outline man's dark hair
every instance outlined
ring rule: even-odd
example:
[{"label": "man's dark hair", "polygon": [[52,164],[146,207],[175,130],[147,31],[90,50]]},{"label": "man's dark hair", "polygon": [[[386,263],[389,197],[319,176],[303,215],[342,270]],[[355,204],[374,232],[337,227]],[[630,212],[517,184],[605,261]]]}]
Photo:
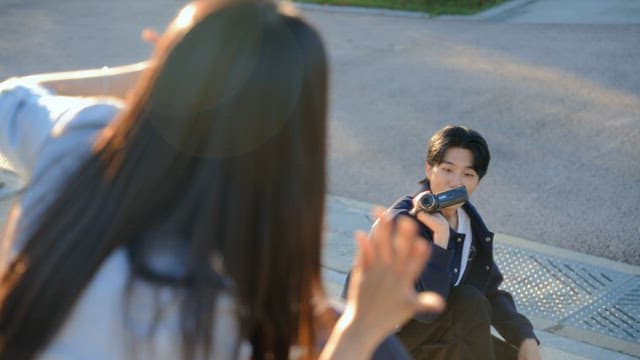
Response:
[{"label": "man's dark hair", "polygon": [[[443,160],[447,150],[453,147],[457,147],[470,150],[473,155],[473,168],[482,180],[487,171],[490,160],[490,152],[486,140],[476,131],[463,126],[458,126],[448,125],[434,134],[429,141],[427,148],[426,162],[432,166],[440,164]],[[428,179],[424,178],[420,183],[427,183]]]}]

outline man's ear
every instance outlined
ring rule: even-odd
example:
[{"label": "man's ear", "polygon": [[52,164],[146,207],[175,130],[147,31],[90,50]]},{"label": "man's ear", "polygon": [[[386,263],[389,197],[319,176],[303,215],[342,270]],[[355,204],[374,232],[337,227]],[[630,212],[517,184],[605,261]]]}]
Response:
[{"label": "man's ear", "polygon": [[426,178],[430,179],[432,174],[433,168],[428,162],[425,162],[425,172]]}]

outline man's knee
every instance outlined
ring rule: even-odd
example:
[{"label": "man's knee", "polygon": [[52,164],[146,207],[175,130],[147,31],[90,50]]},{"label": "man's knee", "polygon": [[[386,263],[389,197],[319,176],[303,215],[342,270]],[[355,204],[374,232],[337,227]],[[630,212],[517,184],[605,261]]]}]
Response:
[{"label": "man's knee", "polygon": [[466,319],[475,321],[482,320],[490,321],[491,317],[491,306],[485,295],[475,287],[468,285],[462,285],[452,289],[449,296],[447,303],[448,308],[454,313],[454,318],[461,319]]}]

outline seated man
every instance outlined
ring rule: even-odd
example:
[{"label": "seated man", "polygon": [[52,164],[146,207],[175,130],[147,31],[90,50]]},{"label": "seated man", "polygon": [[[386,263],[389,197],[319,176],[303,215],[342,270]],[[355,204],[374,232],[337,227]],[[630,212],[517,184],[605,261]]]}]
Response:
[{"label": "seated man", "polygon": [[[426,192],[438,193],[464,186],[469,196],[478,188],[480,181],[487,171],[490,155],[486,140],[476,131],[461,126],[447,126],[434,134],[428,145],[425,169],[426,177],[419,183],[423,186],[415,196],[405,196],[395,203],[388,211],[394,219],[401,215],[408,215],[417,220],[421,236],[432,243],[432,255],[415,285],[418,291],[435,291],[447,299],[446,311],[438,315],[423,314],[415,317],[400,328],[398,336],[415,359],[540,359],[538,343],[529,320],[517,311],[512,297],[508,292],[498,289],[503,278],[493,259],[493,233],[488,230],[475,207],[468,202],[447,207],[433,214],[417,210],[415,199]],[[506,339],[506,343],[492,336],[490,332],[491,324]]]}]

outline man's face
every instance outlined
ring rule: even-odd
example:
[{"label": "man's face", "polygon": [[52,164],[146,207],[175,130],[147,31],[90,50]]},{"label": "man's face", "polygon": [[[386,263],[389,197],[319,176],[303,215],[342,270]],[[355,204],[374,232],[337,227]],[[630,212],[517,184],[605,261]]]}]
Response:
[{"label": "man's face", "polygon": [[469,197],[479,185],[480,178],[473,168],[473,154],[470,150],[457,147],[452,147],[446,151],[441,163],[433,166],[426,164],[426,175],[429,180],[432,193],[438,193],[465,185]]}]

